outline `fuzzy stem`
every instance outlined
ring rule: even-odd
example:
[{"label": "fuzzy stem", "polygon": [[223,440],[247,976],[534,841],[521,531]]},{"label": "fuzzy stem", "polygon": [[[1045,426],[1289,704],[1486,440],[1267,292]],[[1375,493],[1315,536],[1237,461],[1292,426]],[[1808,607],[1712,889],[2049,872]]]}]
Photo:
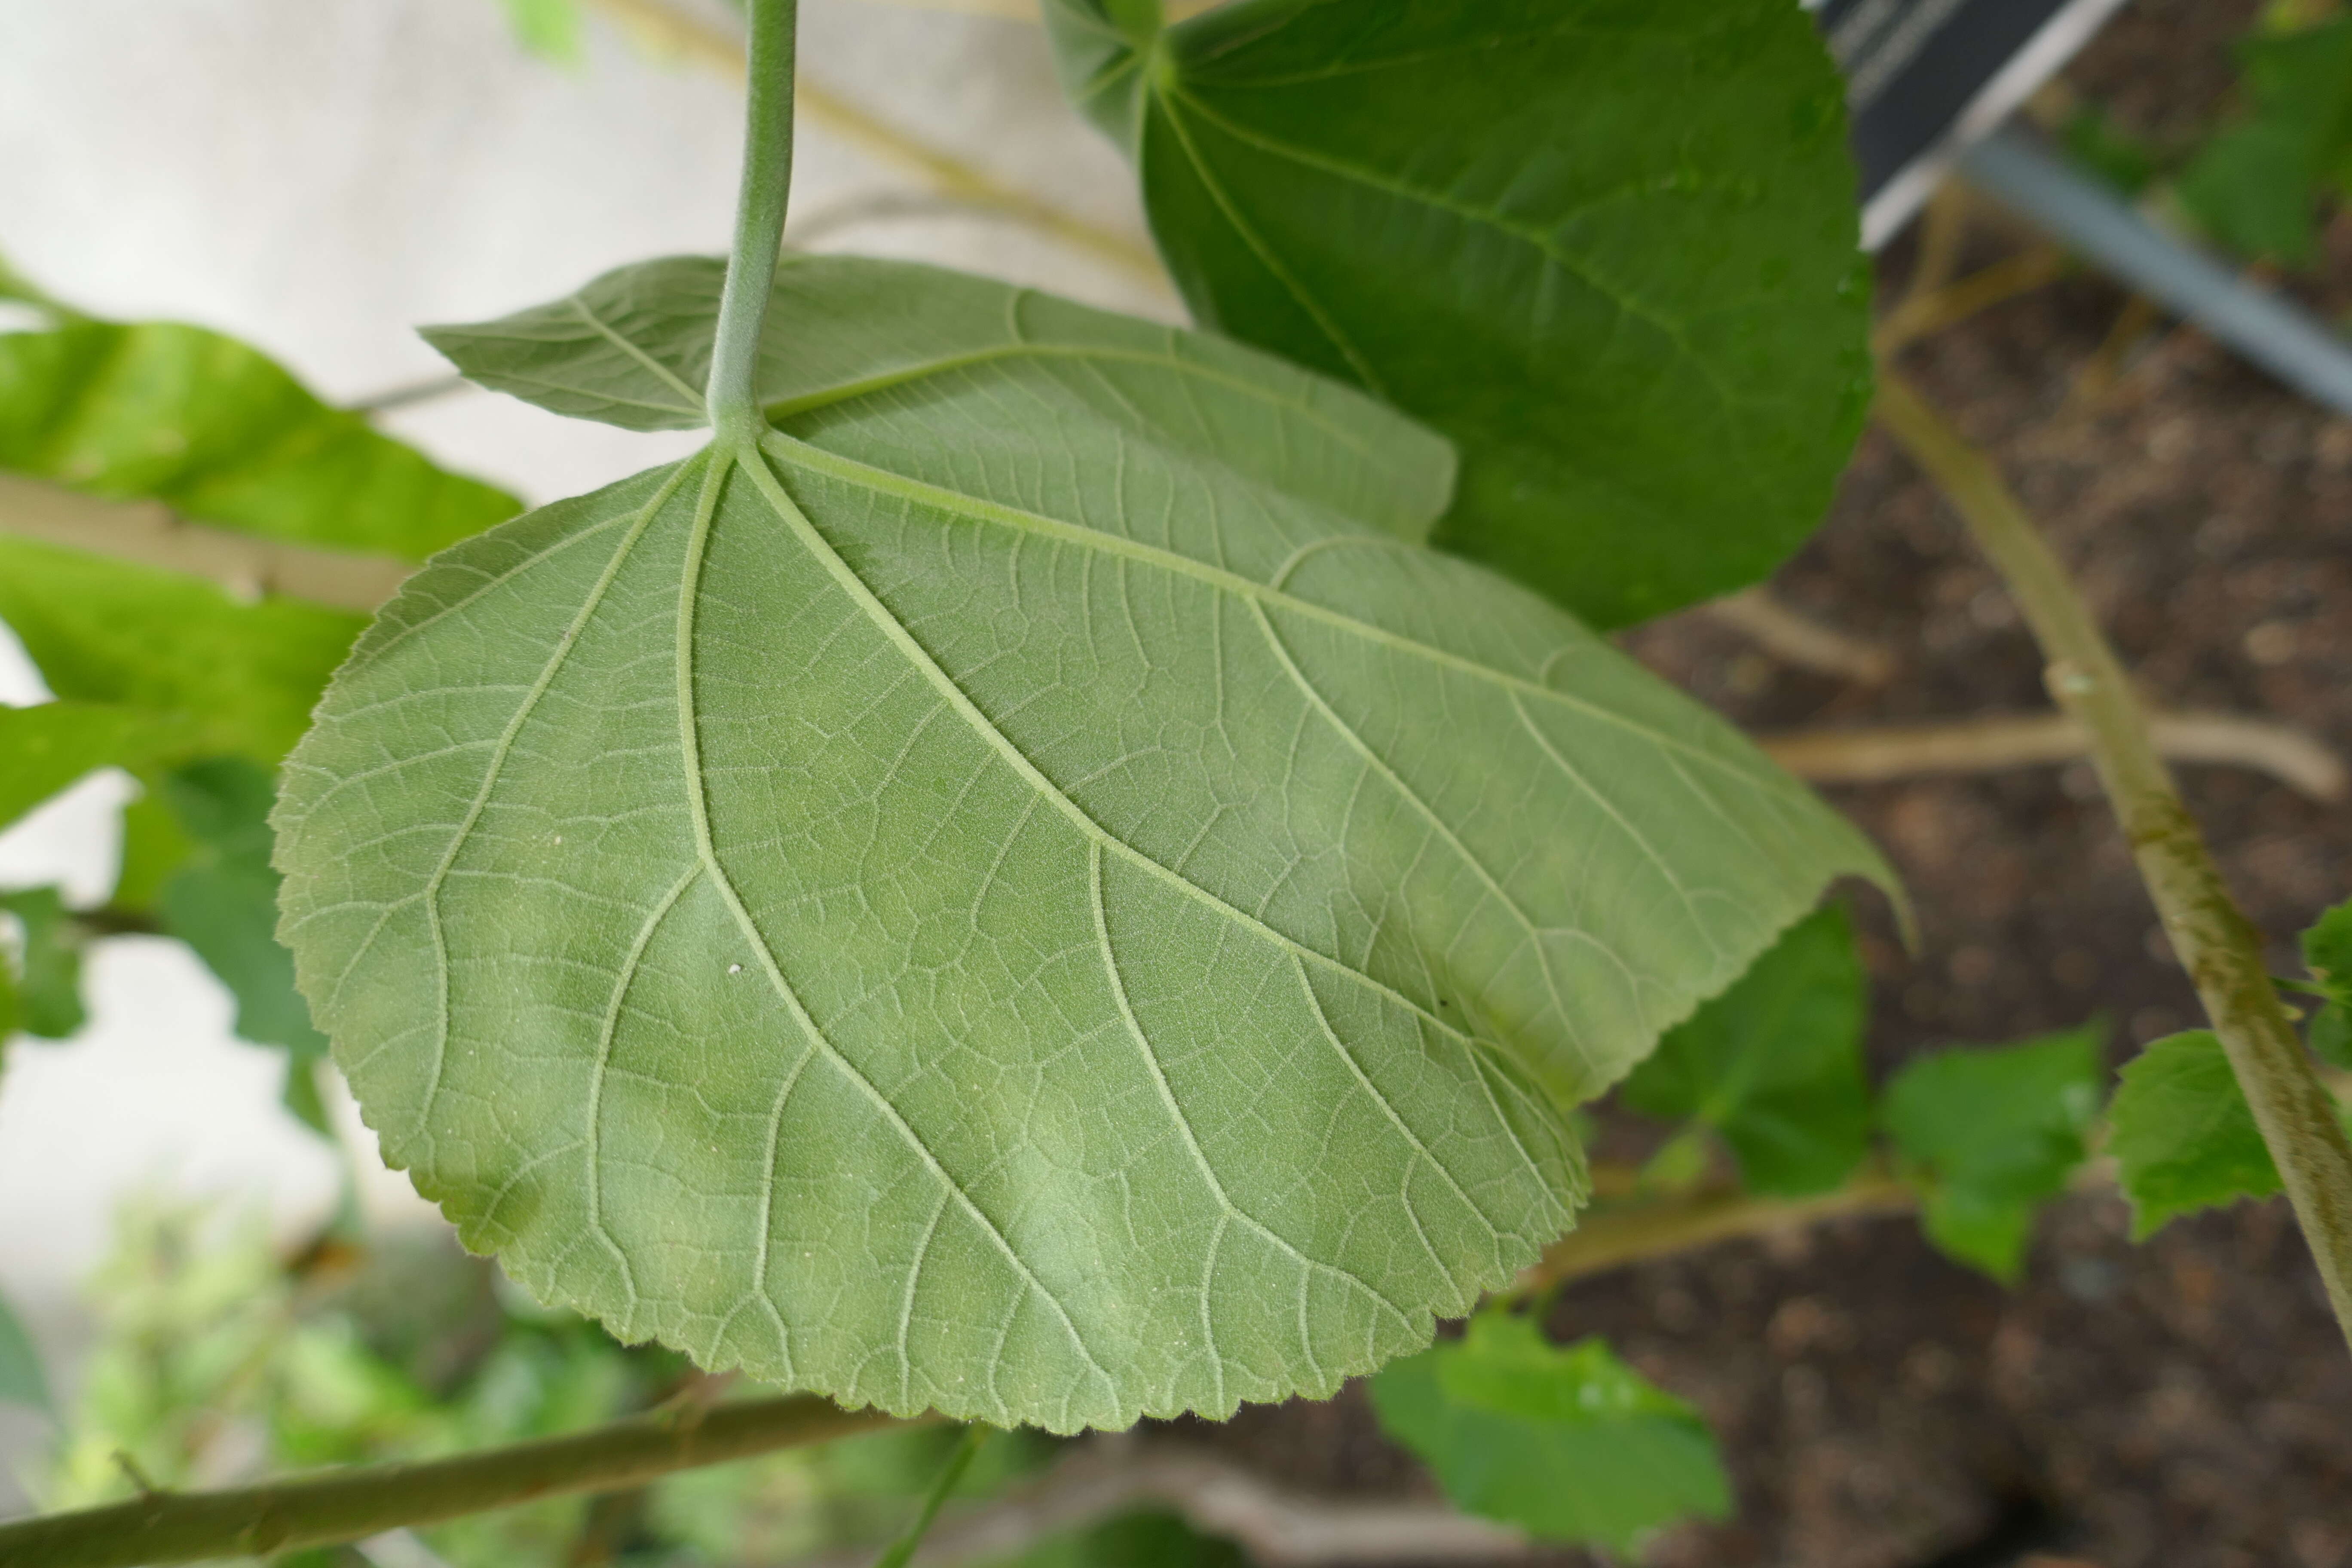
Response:
[{"label": "fuzzy stem", "polygon": [[734,240],[722,292],[706,401],[712,425],[722,439],[748,447],[766,429],[755,385],[761,332],[777,265],[789,195],[793,146],[795,0],[751,0],[749,7],[749,66],[744,161]]},{"label": "fuzzy stem", "polygon": [[679,1470],[833,1439],[891,1423],[879,1411],[846,1412],[817,1396],[797,1395],[709,1407],[667,1408],[580,1433],[421,1464],[366,1466],[240,1489],[193,1494],[156,1491],[126,1502],[0,1524],[0,1561],[16,1568],[121,1568],[276,1553],[360,1539],[555,1496],[619,1490]]},{"label": "fuzzy stem", "polygon": [[2347,1342],[2352,1341],[2352,1147],[2268,974],[2261,934],[2234,902],[2197,825],[2180,801],[2128,679],[2065,568],[1987,459],[1900,377],[1882,368],[1876,408],[1877,418],[1945,492],[2014,595],[2048,661],[2044,679],[2056,702],[2088,731],[2095,766],[2170,941],[2197,989],[2277,1167]]}]

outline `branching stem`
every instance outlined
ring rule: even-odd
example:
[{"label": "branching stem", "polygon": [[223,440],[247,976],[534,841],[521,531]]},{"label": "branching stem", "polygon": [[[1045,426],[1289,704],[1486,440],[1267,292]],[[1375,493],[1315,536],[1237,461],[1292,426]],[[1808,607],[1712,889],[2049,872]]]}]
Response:
[{"label": "branching stem", "polygon": [[2063,565],[1987,459],[1898,375],[1882,368],[1876,412],[1881,422],[1940,487],[2006,581],[2048,659],[2045,679],[2056,702],[2090,732],[2092,758],[2174,949],[2192,979],[2277,1167],[2346,1338],[2352,1342],[2352,1147],[2268,974],[2260,933],[2233,900],[2197,825],[2185,809],[2152,741],[2147,720],[2124,670]]},{"label": "branching stem", "polygon": [[706,401],[712,425],[721,439],[742,448],[755,443],[766,427],[755,386],[761,331],[774,279],[789,195],[793,146],[795,0],[750,0],[748,85],[744,161],[733,245],[722,292]]}]

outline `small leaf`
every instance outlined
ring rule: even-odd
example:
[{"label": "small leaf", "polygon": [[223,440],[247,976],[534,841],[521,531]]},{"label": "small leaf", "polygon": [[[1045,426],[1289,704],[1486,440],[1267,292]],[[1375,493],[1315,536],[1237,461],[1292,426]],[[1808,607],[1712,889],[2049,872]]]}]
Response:
[{"label": "small leaf", "polygon": [[2217,1037],[2198,1029],[2152,1042],[2121,1069],[2120,1085],[2110,1107],[2111,1149],[2118,1163],[2122,1185],[2132,1205],[2134,1240],[2144,1239],[2179,1215],[2225,1204],[2242,1196],[2268,1197],[2283,1190],[2278,1173]]},{"label": "small leaf", "polygon": [[188,744],[194,727],[174,715],[105,704],[52,701],[24,707],[0,707],[0,827],[4,827],[90,772],[107,765],[139,766]]},{"label": "small leaf", "polygon": [[[1445,488],[1444,445],[1369,398],[1239,346],[926,268],[834,258],[787,263],[769,310],[761,390],[778,430],[545,509],[446,553],[405,587],[354,652],[288,769],[278,818],[285,940],[386,1155],[528,1288],[721,1364],[856,1402],[1062,1430],[1315,1392],[1428,1342],[1433,1314],[1464,1312],[1564,1229],[1583,1182],[1564,1109],[1609,1084],[1845,872],[1883,874],[1866,842],[1736,733],[1530,593],[1397,537]],[[721,268],[673,261],[600,279],[560,312],[436,336],[470,374],[527,384],[542,402],[692,414]]]},{"label": "small leaf", "polygon": [[2327,1000],[2312,1019],[2306,1037],[2310,1047],[2320,1058],[2339,1068],[2352,1070],[2352,900],[2330,909],[2302,934],[2301,942],[2305,964]]},{"label": "small leaf", "polygon": [[176,769],[164,782],[165,797],[194,846],[186,862],[163,888],[160,901],[167,931],[189,945],[229,990],[236,1004],[235,1033],[252,1043],[278,1047],[288,1052],[286,1105],[321,1134],[329,1131],[312,1069],[328,1051],[328,1040],[312,1026],[307,1005],[296,989],[293,956],[275,938],[280,876],[269,863],[273,839],[267,822],[275,792],[271,775],[246,759],[223,757]]},{"label": "small leaf", "polygon": [[2098,1112],[2105,1025],[2095,1020],[2074,1029],[2001,1047],[1955,1047],[1915,1058],[1888,1085],[1882,1101],[1881,1119],[1924,1192],[1927,1235],[1945,1252],[2006,1282],[2019,1278],[2033,1215],[2041,1204],[2060,1193],[2085,1153],[2084,1135]]},{"label": "small leaf", "polygon": [[520,43],[529,51],[558,65],[575,65],[584,57],[583,19],[576,0],[502,0],[510,28]]},{"label": "small leaf", "polygon": [[1647,1115],[1713,1126],[1731,1147],[1747,1186],[1759,1193],[1793,1195],[1824,1190],[1839,1184],[1867,1153],[1871,1114],[1860,1049],[1866,1012],[1866,982],[1844,911],[1832,904],[1791,927],[1738,981],[1663,1038],[1656,1051],[1630,1075],[1621,1092],[1627,1105]]},{"label": "small leaf", "polygon": [[45,887],[0,894],[0,911],[16,916],[21,929],[21,946],[17,954],[16,1026],[26,1034],[51,1039],[66,1039],[78,1033],[88,1020],[80,992],[81,934],[56,888]]},{"label": "small leaf", "polygon": [[1134,157],[1160,251],[1200,323],[1365,387],[1454,438],[1465,456],[1460,491],[1434,542],[1508,573],[1601,627],[1622,625],[1762,579],[1819,525],[1869,400],[1868,302],[1839,78],[1807,16],[1786,0],[1242,0],[1160,32],[1150,8],[1096,0],[1051,0],[1045,8],[1072,99]]},{"label": "small leaf", "polygon": [[1707,1426],[1690,1405],[1662,1392],[1618,1360],[1597,1336],[1564,1349],[1548,1343],[1531,1319],[1489,1309],[1470,1320],[1465,1337],[1383,1369],[1370,1384],[1371,1398],[1385,1432],[1424,1459],[1458,1508],[1520,1528],[1539,1539],[1578,1542],[1630,1553],[1653,1531],[1691,1516],[1721,1520],[1730,1512],[1730,1490]]},{"label": "small leaf", "polygon": [[54,1418],[56,1411],[46,1373],[37,1350],[18,1316],[5,1297],[0,1297],[0,1402],[28,1406]]},{"label": "small leaf", "polygon": [[2242,253],[2305,266],[2318,259],[2316,218],[2323,187],[2341,178],[2347,150],[2352,150],[2352,17],[2336,17],[2300,30],[2248,39],[2240,47],[2247,109],[2241,118],[2216,134],[2185,169],[2175,187],[2185,205],[2217,240]]}]

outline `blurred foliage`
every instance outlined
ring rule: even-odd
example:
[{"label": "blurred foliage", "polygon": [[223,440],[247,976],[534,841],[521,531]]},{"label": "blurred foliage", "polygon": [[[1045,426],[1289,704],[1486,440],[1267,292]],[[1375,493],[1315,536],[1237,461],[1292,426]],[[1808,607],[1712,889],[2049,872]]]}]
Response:
[{"label": "blurred foliage", "polygon": [[2324,205],[2352,195],[2352,17],[2336,16],[2307,25],[2266,23],[2241,45],[2240,109],[2199,152],[2181,174],[2177,187],[2183,205],[2217,240],[2244,254],[2303,267],[2318,259],[2317,219]]},{"label": "blurred foliage", "polygon": [[[133,1496],[139,1488],[216,1487],[294,1469],[340,1463],[425,1459],[576,1430],[651,1407],[703,1378],[682,1355],[653,1346],[625,1347],[577,1315],[539,1307],[440,1231],[388,1234],[360,1246],[331,1237],[285,1258],[258,1221],[155,1199],[125,1210],[113,1248],[87,1288],[98,1338],[36,1494],[43,1508],[81,1507]],[[902,1531],[959,1442],[960,1426],[900,1428],[671,1477],[644,1489],[601,1499],[558,1499],[420,1530],[383,1560],[424,1563],[418,1546],[452,1568],[574,1568],[593,1564],[777,1563],[833,1546],[877,1544]],[[1146,1513],[1102,1521],[1046,1542],[1018,1561],[1025,1568],[1228,1568],[1243,1560],[1171,1518]],[[1063,1445],[1038,1433],[1016,1430],[984,1443],[950,1497],[985,1500],[1055,1459]],[[362,1568],[370,1552],[334,1548],[280,1556],[285,1568]],[[37,1385],[9,1383],[5,1323],[0,1321],[0,1397],[36,1401]]]},{"label": "blurred foliage", "polygon": [[1908,1062],[1887,1085],[1881,1104],[1882,1121],[1924,1199],[1923,1225],[1929,1240],[1949,1256],[2011,1284],[2020,1277],[2034,1216],[2042,1204],[2060,1194],[2087,1154],[2086,1135],[2099,1116],[2105,1077],[2101,1056],[2107,1026],[2095,1019],[2078,1027],[2002,1047],[1958,1047],[1929,1053]]}]

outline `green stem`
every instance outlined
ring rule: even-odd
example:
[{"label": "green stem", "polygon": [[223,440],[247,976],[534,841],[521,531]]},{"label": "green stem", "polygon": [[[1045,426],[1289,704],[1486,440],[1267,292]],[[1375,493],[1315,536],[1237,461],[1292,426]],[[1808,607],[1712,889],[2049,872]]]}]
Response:
[{"label": "green stem", "polygon": [[2147,717],[2122,667],[2064,567],[1990,463],[1900,377],[1882,368],[1875,412],[1885,426],[1943,489],[2008,584],[2049,661],[2044,678],[2056,702],[2088,730],[2094,762],[2169,939],[2197,989],[2275,1163],[2347,1341],[2352,1342],[2352,1145],[2267,973],[2261,934],[2237,906],[2152,742]]},{"label": "green stem", "polygon": [[121,1568],[275,1553],[358,1540],[397,1528],[428,1525],[471,1513],[563,1495],[617,1491],[677,1470],[829,1440],[891,1423],[880,1411],[846,1412],[819,1397],[799,1395],[726,1405],[667,1408],[582,1433],[419,1464],[363,1467],[236,1490],[186,1494],[159,1491],[123,1503],[0,1524],[0,1563],[14,1568]]},{"label": "green stem", "polygon": [[916,1519],[877,1561],[874,1568],[906,1568],[928,1534],[948,1496],[951,1494],[992,1429],[976,1422],[967,1427],[930,1489]]},{"label": "green stem", "polygon": [[712,425],[721,438],[740,447],[753,444],[765,428],[755,386],[761,336],[775,273],[788,201],[792,162],[796,0],[750,0],[748,86],[745,150],[735,235],[721,298],[706,401]]}]

